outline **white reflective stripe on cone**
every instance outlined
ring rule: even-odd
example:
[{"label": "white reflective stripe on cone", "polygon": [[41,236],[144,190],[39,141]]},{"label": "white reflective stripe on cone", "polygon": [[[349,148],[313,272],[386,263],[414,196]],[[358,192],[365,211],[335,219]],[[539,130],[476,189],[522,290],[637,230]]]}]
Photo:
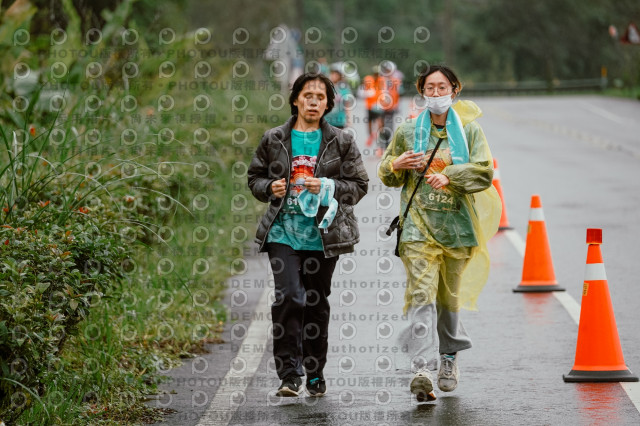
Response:
[{"label": "white reflective stripe on cone", "polygon": [[544,217],[543,210],[542,208],[532,208],[530,212],[529,222],[530,221],[544,221]]},{"label": "white reflective stripe on cone", "polygon": [[494,169],[493,180],[493,181],[501,179],[500,178],[500,173],[499,169]]},{"label": "white reflective stripe on cone", "polygon": [[586,264],[585,274],[584,279],[586,281],[603,280],[607,280],[606,275],[605,268],[603,263],[596,263],[592,264]]}]

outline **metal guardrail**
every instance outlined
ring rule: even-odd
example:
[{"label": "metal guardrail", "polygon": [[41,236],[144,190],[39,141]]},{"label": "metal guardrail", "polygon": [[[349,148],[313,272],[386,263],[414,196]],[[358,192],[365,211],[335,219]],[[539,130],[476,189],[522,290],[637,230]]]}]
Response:
[{"label": "metal guardrail", "polygon": [[595,78],[593,79],[559,80],[547,81],[531,81],[509,82],[481,82],[464,84],[463,89],[464,93],[485,94],[499,94],[542,93],[548,93],[570,91],[574,92],[581,91],[597,91],[604,90],[607,86],[607,78]]}]

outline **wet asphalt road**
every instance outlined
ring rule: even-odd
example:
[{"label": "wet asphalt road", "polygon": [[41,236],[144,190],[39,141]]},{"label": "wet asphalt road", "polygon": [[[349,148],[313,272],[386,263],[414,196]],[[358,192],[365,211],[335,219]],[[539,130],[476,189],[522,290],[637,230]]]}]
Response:
[{"label": "wet asphalt road", "polygon": [[370,192],[356,208],[362,237],[354,255],[342,256],[333,279],[329,358],[325,373],[329,392],[322,398],[305,397],[282,399],[272,396],[279,384],[271,358],[269,305],[274,296],[266,255],[257,255],[252,244],[247,250],[246,272],[229,280],[230,319],[224,335],[226,343],[211,346],[211,354],[193,359],[168,374],[172,380],[162,387],[167,393],[150,404],[178,410],[162,423],[168,425],[284,424],[343,425],[371,424],[534,425],[640,424],[640,412],[619,383],[591,384],[564,383],[561,377],[573,367],[578,326],[558,299],[552,293],[516,294],[511,290],[521,282],[522,256],[513,241],[526,236],[531,194],[541,195],[556,277],[571,298],[580,303],[586,256],[585,234],[588,227],[603,228],[602,251],[625,360],[634,373],[640,373],[640,339],[638,335],[640,290],[636,243],[640,236],[640,102],[590,96],[551,97],[473,98],[485,112],[480,121],[499,164],[509,219],[515,235],[497,234],[491,241],[492,270],[477,312],[462,312],[465,325],[475,346],[459,355],[461,374],[459,389],[451,393],[436,392],[438,401],[418,404],[407,389],[411,376],[402,366],[403,350],[394,340],[401,323],[404,271],[400,260],[392,255],[393,242],[383,234],[387,222],[399,212],[399,191],[383,187],[376,175],[378,159],[370,148],[364,147],[365,125],[361,120],[354,125],[370,177]]}]

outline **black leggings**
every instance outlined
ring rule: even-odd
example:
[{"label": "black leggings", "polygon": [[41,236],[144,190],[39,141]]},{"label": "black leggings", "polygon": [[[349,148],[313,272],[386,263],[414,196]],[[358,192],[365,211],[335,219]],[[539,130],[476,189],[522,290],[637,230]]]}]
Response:
[{"label": "black leggings", "polygon": [[330,308],[328,299],[331,289],[331,279],[339,256],[325,259],[323,251],[297,251],[287,245],[276,243],[269,243],[268,250],[269,259],[274,276],[275,288],[275,300],[271,308],[273,325],[273,351],[278,375],[281,380],[292,374],[304,376],[303,365],[308,378],[321,376],[325,365],[328,346],[328,327],[330,316]]}]

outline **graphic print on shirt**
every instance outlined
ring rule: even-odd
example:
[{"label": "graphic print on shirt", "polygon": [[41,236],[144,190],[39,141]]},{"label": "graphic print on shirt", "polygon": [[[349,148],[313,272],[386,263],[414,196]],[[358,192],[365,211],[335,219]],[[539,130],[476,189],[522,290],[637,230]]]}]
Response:
[{"label": "graphic print on shirt", "polygon": [[[447,186],[437,189],[433,188],[425,182],[423,182],[422,188],[416,196],[416,202],[421,208],[439,211],[456,211],[460,209],[460,201],[458,197],[449,190]],[[427,175],[442,173],[446,166],[453,164],[451,153],[448,147],[443,149],[439,149],[430,166]],[[424,161],[426,166],[426,160],[430,157],[433,150],[427,150]]]},{"label": "graphic print on shirt", "polygon": [[298,196],[305,188],[304,183],[307,177],[313,177],[317,156],[301,155],[293,157],[290,180],[290,189],[283,207],[282,211],[286,213],[290,213],[303,214],[298,204]]}]

